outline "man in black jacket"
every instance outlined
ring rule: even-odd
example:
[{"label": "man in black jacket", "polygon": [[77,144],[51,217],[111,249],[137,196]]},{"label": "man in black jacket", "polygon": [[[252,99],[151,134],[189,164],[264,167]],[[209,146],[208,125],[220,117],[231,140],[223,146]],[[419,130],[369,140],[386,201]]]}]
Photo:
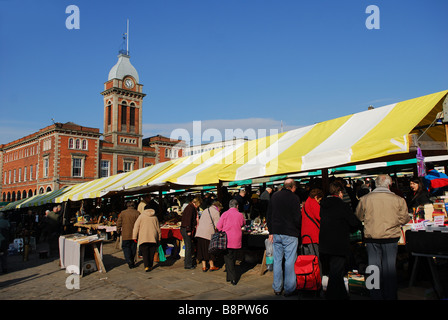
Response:
[{"label": "man in black jacket", "polygon": [[[290,296],[296,292],[296,286],[297,282],[294,270],[294,265],[297,258],[298,239],[300,237],[301,223],[300,198],[295,194],[296,188],[296,182],[292,179],[287,179],[284,184],[284,188],[278,192],[274,193],[269,203],[267,214],[267,224],[269,232],[269,240],[273,243],[274,255],[273,278],[273,284],[274,294],[279,295],[284,289],[284,296]],[[283,257],[285,259],[284,276],[282,264]]]}]

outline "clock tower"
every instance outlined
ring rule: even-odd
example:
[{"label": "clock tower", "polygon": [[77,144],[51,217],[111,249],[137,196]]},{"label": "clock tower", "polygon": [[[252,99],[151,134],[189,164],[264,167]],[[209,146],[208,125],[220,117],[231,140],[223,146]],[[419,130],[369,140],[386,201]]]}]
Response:
[{"label": "clock tower", "polygon": [[107,82],[105,82],[102,94],[104,98],[104,140],[112,144],[114,148],[125,149],[141,149],[142,145],[142,104],[145,94],[141,92],[143,86],[139,82],[139,77],[137,71],[130,62],[130,57],[127,51],[123,50],[119,53],[117,62],[111,69],[109,73]]},{"label": "clock tower", "polygon": [[143,86],[140,82],[138,73],[131,63],[128,50],[120,50],[117,63],[110,70],[107,80],[104,85],[104,91],[102,92],[104,104],[104,128],[103,135],[104,139],[100,143],[100,157],[99,161],[100,173],[100,177],[112,175],[122,172],[127,172],[154,164],[156,159],[156,155],[154,148],[144,145],[143,141],[142,124],[142,103],[145,95],[142,91]]}]

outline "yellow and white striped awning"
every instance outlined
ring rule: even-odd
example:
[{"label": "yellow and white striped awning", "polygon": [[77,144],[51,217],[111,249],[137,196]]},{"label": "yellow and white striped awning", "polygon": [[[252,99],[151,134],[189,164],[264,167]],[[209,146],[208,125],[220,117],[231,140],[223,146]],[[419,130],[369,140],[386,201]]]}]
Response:
[{"label": "yellow and white striped awning", "polygon": [[448,92],[448,90],[338,118],[271,136],[249,141],[242,144],[180,159],[161,174],[144,183],[148,184],[166,182],[187,186],[216,184],[220,181],[230,181],[250,179],[258,177],[278,175],[333,167],[377,158],[390,155],[409,152],[409,135],[415,127],[423,124],[428,125],[435,119],[435,115],[442,110],[442,102]]},{"label": "yellow and white striped awning", "polygon": [[70,191],[63,194],[55,199],[56,204],[69,200],[74,201],[79,201],[85,199],[89,199],[101,197],[113,191],[123,191],[137,186],[144,185],[144,182],[148,180],[148,177],[151,177],[170,166],[173,162],[169,161],[152,166],[132,171],[98,179],[75,185]]}]

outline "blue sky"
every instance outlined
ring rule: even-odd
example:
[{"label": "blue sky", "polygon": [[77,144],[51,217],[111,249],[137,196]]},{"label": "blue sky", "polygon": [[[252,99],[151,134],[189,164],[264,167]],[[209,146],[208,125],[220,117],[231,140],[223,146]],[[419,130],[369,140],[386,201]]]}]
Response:
[{"label": "blue sky", "polygon": [[[191,128],[193,121],[202,121],[202,128],[281,129],[287,130],[366,110],[370,104],[377,107],[448,89],[448,20],[446,16],[448,4],[447,0],[368,0],[316,0],[310,1],[288,0],[136,0],[123,1],[45,0],[40,1],[0,0],[0,111],[0,144],[20,138],[53,123],[71,121],[81,125],[103,129],[103,100],[101,94],[110,69],[117,61],[117,55],[122,43],[122,35],[126,30],[126,19],[130,20],[130,48],[131,62],[137,70],[146,95],[143,105],[144,137],[159,134],[169,135],[176,128]],[[65,12],[68,5],[77,5],[80,11],[80,30],[68,30],[64,24],[68,16]],[[380,29],[368,30],[365,23],[370,14],[365,12],[368,5],[376,5],[380,11]]]}]

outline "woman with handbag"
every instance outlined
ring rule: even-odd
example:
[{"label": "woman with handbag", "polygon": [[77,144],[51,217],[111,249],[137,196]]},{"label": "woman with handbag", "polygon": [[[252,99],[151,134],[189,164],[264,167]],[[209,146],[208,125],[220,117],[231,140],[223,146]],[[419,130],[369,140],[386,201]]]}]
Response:
[{"label": "woman with handbag", "polygon": [[[202,262],[202,271],[205,272],[208,270],[213,271],[219,270],[219,268],[214,265],[215,259],[214,255],[209,252],[210,239],[216,230],[216,226],[219,220],[220,216],[220,210],[222,210],[222,206],[220,202],[215,201],[210,207],[203,211],[199,221],[196,233],[197,245],[197,260]],[[210,269],[207,268],[207,260],[209,263]]]},{"label": "woman with handbag", "polygon": [[245,219],[242,213],[238,211],[238,200],[232,199],[229,203],[229,210],[223,213],[217,225],[217,229],[220,231],[224,231],[227,235],[227,249],[225,250],[224,259],[227,273],[226,280],[233,285],[237,285],[237,278],[235,266],[237,250],[241,248],[242,244],[242,228],[245,224]]},{"label": "woman with handbag", "polygon": [[132,237],[136,243],[137,240],[143,256],[144,267],[146,272],[151,271],[153,266],[154,258],[155,253],[156,253],[161,240],[161,231],[158,219],[155,214],[155,210],[151,208],[151,205],[146,205],[143,212],[139,216],[135,222],[133,230],[133,235]]},{"label": "woman with handbag", "polygon": [[302,254],[311,254],[314,252],[319,258],[318,247],[319,241],[320,219],[320,202],[324,196],[322,190],[315,188],[310,191],[309,196],[305,202],[302,206],[302,221],[301,232],[302,236],[307,235],[310,237],[305,237],[302,241]]}]

